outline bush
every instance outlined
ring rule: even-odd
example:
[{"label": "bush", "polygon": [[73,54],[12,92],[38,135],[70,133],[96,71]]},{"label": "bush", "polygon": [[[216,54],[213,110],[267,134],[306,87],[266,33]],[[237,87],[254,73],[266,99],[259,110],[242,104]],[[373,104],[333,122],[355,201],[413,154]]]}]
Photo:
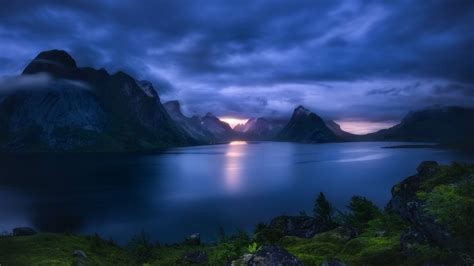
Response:
[{"label": "bush", "polygon": [[136,235],[131,239],[127,245],[127,250],[131,256],[137,263],[142,264],[151,261],[151,260],[153,256],[153,251],[154,245],[151,243],[150,238],[143,230],[142,232]]},{"label": "bush", "polygon": [[[472,217],[474,217],[474,180],[465,180],[456,185],[440,185],[434,188],[426,197],[427,204],[426,211],[435,217],[439,223],[446,225],[454,234],[463,245],[468,248],[474,246],[474,225],[472,222]],[[472,252],[474,248],[470,248]]]},{"label": "bush", "polygon": [[260,250],[261,247],[259,246],[258,245],[256,242],[254,242],[247,247],[247,252],[248,252],[252,254],[256,253],[259,249]]},{"label": "bush", "polygon": [[263,230],[268,228],[267,224],[266,224],[262,222],[258,223],[255,226],[254,233],[256,234]]},{"label": "bush", "polygon": [[360,231],[364,230],[368,226],[368,222],[378,217],[381,213],[377,206],[370,201],[364,197],[360,196],[353,196],[350,201],[348,206],[349,212],[346,218],[346,223]]},{"label": "bush", "polygon": [[227,265],[229,262],[238,258],[243,254],[245,250],[234,243],[229,242],[227,243],[219,243],[211,254],[209,260],[210,258],[211,265]]},{"label": "bush", "polygon": [[255,235],[255,241],[260,244],[274,244],[278,242],[284,235],[281,231],[282,230],[274,229],[263,229]]},{"label": "bush", "polygon": [[314,208],[314,216],[321,219],[323,221],[327,223],[331,223],[332,219],[331,219],[333,211],[332,207],[328,200],[326,198],[323,192],[321,192],[318,196],[315,201]]}]

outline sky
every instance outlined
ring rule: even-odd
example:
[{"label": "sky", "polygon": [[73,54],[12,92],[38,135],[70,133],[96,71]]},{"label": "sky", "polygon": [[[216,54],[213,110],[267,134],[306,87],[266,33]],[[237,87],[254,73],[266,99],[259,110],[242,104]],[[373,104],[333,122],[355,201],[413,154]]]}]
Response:
[{"label": "sky", "polygon": [[104,67],[111,73],[122,69],[136,78],[152,81],[163,101],[175,99],[180,101],[186,115],[213,113],[218,116],[244,119],[260,116],[288,117],[297,105],[303,105],[326,119],[334,119],[353,132],[368,132],[394,124],[408,112],[434,105],[451,105],[474,106],[474,0],[389,1],[279,0],[217,0],[129,1],[97,0],[93,1],[31,0],[0,0],[0,76],[5,77],[19,74],[29,61],[43,50],[64,49],[74,57],[80,66]]}]

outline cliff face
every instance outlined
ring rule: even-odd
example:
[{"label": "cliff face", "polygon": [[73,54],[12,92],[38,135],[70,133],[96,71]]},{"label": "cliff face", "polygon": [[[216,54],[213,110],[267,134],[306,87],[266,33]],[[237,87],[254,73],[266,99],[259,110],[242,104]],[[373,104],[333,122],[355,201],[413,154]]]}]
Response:
[{"label": "cliff face", "polygon": [[235,136],[235,132],[230,126],[228,123],[222,121],[211,113],[207,113],[206,115],[200,118],[201,123],[204,128],[208,131],[212,133],[217,142],[224,141],[228,141],[234,138]]},{"label": "cliff face", "polygon": [[110,76],[104,69],[98,70],[90,68],[79,68],[72,57],[64,51],[54,50],[40,53],[25,69],[20,79],[30,79],[45,75],[47,81],[39,86],[32,84],[10,90],[0,99],[0,141],[2,150],[11,151],[118,151],[150,149],[189,144],[193,143],[192,138],[178,127],[174,123],[161,104],[158,96],[149,84],[138,82],[126,73],[120,72]]},{"label": "cliff face", "polygon": [[281,130],[277,137],[280,140],[315,143],[330,142],[340,141],[342,139],[330,130],[321,117],[310,111],[302,106],[300,106],[295,109],[291,118],[287,125]]},{"label": "cliff face", "polygon": [[179,102],[175,100],[176,101],[170,101],[165,103],[164,106],[168,113],[174,121],[186,131],[191,137],[204,143],[212,143],[216,141],[216,136],[205,128],[200,118],[196,116],[190,118],[185,116],[181,111],[181,107]]}]

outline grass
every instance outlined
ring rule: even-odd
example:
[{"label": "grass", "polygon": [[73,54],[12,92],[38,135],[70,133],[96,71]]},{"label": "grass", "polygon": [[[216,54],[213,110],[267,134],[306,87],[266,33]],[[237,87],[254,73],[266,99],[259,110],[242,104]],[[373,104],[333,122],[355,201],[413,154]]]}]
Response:
[{"label": "grass", "polygon": [[70,265],[74,262],[73,252],[80,249],[86,253],[88,262],[93,265],[131,265],[131,261],[127,256],[125,251],[121,248],[108,241],[103,240],[97,237],[68,235],[62,234],[36,234],[38,235],[17,237],[5,236],[0,237],[0,265]]},{"label": "grass", "polygon": [[387,228],[385,234],[381,234],[379,230],[380,222],[374,221],[363,234],[353,239],[348,239],[340,228],[317,235],[310,239],[306,239],[290,236],[286,236],[281,239],[280,244],[306,264],[304,265],[320,265],[325,261],[336,257],[349,265],[398,265],[402,263],[403,257],[400,251],[400,235],[402,228],[404,228],[403,224],[399,224],[393,223],[391,228]]}]

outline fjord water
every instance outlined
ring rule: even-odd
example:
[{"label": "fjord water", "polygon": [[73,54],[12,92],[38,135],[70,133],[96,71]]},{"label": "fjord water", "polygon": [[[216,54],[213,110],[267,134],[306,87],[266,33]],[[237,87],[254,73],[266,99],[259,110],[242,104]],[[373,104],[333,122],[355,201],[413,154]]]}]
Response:
[{"label": "fjord water", "polygon": [[173,242],[182,240],[191,233],[200,232],[205,241],[215,240],[220,225],[228,231],[239,229],[251,230],[255,224],[281,214],[297,214],[303,209],[311,215],[313,201],[317,193],[323,191],[336,208],[343,209],[352,195],[363,195],[383,207],[390,198],[390,190],[393,185],[407,176],[415,173],[417,165],[424,160],[435,160],[442,163],[449,163],[453,161],[470,162],[474,161],[474,155],[450,150],[427,148],[386,149],[381,147],[402,144],[383,142],[338,143],[320,145],[266,142],[235,142],[231,144],[178,148],[155,154],[115,154],[49,155],[39,154],[2,156],[0,162],[0,231],[8,231],[17,226],[30,226],[43,231],[62,231],[91,234],[96,233],[106,238],[110,237],[122,244],[134,234],[143,230],[161,242]]}]

